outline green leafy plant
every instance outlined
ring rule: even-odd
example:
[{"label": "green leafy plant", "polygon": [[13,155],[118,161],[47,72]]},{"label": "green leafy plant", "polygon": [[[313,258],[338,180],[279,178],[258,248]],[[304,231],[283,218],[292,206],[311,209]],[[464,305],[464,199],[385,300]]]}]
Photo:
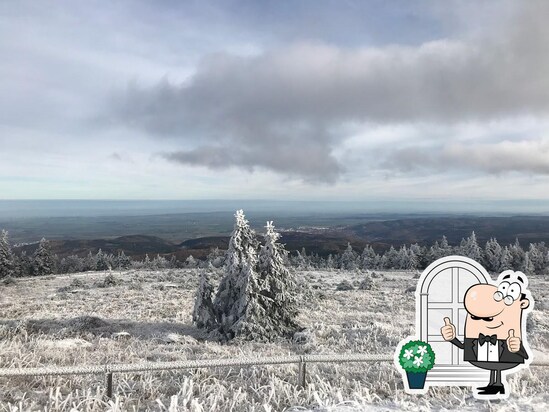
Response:
[{"label": "green leafy plant", "polygon": [[412,340],[402,346],[399,356],[399,363],[404,370],[408,372],[426,372],[431,369],[432,369],[435,363],[435,354],[429,343],[419,340]]}]

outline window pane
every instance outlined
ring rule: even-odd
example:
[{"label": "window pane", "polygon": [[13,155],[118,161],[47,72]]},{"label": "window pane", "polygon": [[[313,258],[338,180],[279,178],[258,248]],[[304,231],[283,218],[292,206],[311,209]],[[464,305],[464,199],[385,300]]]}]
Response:
[{"label": "window pane", "polygon": [[459,336],[463,336],[464,334],[465,323],[467,311],[464,309],[458,309],[459,319],[457,326],[456,324],[457,329],[456,332]]},{"label": "window pane", "polygon": [[428,309],[428,335],[432,335],[441,336],[440,330],[444,324],[444,317],[449,317],[452,322],[456,322],[452,319],[452,309],[440,309]]},{"label": "window pane", "polygon": [[464,297],[466,292],[472,285],[480,283],[475,275],[469,271],[465,269],[459,268],[458,271],[458,276],[459,302],[464,302]]},{"label": "window pane", "polygon": [[452,302],[452,269],[448,268],[438,273],[432,280],[429,286],[428,291],[428,298],[429,302]]},{"label": "window pane", "polygon": [[432,348],[435,353],[435,365],[452,365],[452,346],[454,345],[449,342],[429,342]]}]

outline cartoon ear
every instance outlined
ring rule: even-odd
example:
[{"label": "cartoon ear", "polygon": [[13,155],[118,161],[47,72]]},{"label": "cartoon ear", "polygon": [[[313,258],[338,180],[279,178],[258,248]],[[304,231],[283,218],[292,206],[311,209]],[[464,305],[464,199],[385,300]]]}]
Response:
[{"label": "cartoon ear", "polygon": [[530,306],[530,302],[529,300],[525,298],[525,299],[520,300],[520,305],[521,309],[525,309],[529,307]]}]

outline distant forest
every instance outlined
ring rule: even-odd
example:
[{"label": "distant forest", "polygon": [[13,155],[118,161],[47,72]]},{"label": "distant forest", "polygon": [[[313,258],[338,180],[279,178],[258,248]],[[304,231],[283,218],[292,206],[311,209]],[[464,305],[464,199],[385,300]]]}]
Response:
[{"label": "distant forest", "polygon": [[[343,253],[330,255],[323,257],[315,253],[309,253],[304,249],[284,256],[287,265],[299,270],[366,270],[385,269],[422,270],[435,260],[444,256],[459,255],[468,257],[483,264],[488,271],[495,273],[508,269],[519,270],[529,275],[549,275],[549,249],[543,242],[521,245],[518,240],[512,244],[502,245],[493,237],[484,244],[480,246],[474,231],[470,236],[461,240],[460,244],[450,245],[445,236],[430,246],[422,246],[416,243],[396,248],[392,246],[384,252],[376,253],[370,244],[361,251],[354,250],[349,242]],[[211,249],[205,258],[199,259],[189,256],[183,261],[177,260],[175,255],[165,254],[151,257],[147,255],[141,260],[130,259],[122,250],[116,254],[106,253],[100,250],[96,253],[89,252],[86,256],[71,255],[61,258],[53,253],[47,240],[43,238],[34,253],[30,256],[24,251],[18,254],[13,252],[8,236],[8,231],[2,230],[0,237],[0,278],[10,277],[37,276],[88,271],[121,270],[133,268],[153,270],[171,268],[219,268],[224,265],[226,251],[217,247]]]}]

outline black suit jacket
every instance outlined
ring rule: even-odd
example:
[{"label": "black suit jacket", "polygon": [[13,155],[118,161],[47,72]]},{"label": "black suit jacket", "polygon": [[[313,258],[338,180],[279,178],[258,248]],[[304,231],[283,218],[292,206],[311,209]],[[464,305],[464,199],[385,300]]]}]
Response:
[{"label": "black suit jacket", "polygon": [[[507,345],[506,340],[498,340],[499,358],[499,362],[514,363],[524,363],[524,360],[529,358],[528,354],[525,349],[521,340],[520,350],[516,352],[509,352]],[[455,338],[450,342],[464,351],[464,361],[477,361],[477,349],[478,351],[477,343],[478,339],[474,338],[465,338],[463,343],[457,338]]]}]

